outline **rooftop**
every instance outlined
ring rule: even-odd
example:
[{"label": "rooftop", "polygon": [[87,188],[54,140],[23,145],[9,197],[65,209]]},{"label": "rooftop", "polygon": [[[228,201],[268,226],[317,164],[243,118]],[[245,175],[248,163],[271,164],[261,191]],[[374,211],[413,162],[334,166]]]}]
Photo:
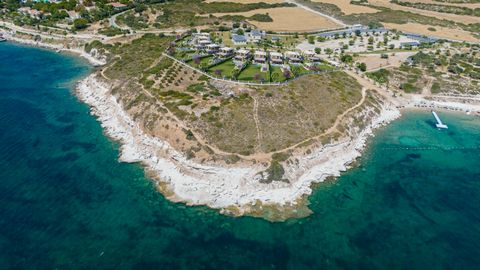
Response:
[{"label": "rooftop", "polygon": [[110,3],[111,6],[115,8],[120,8],[127,7],[127,5],[117,2],[112,2],[114,3]]},{"label": "rooftop", "polygon": [[250,51],[245,49],[244,49],[237,50],[237,53],[240,54],[245,54],[250,53]]},{"label": "rooftop", "polygon": [[243,35],[238,35],[234,34],[233,36],[232,34],[232,40],[235,42],[246,42],[247,40],[245,36]]}]

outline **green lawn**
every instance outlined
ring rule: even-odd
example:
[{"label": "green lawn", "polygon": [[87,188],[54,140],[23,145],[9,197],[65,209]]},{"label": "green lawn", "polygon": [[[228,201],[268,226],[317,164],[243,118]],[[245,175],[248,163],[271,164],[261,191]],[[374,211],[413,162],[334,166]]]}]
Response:
[{"label": "green lawn", "polygon": [[312,71],[308,70],[302,65],[290,65],[291,69],[291,71],[296,75],[294,76],[299,76],[307,74],[312,73]]},{"label": "green lawn", "polygon": [[[233,61],[231,59],[224,62],[209,69],[208,72],[209,73],[214,76],[217,77],[223,77],[231,79],[231,75],[233,70],[235,69],[235,65]],[[217,74],[216,73],[217,69],[221,71],[221,75],[220,76]]]},{"label": "green lawn", "polygon": [[316,66],[318,71],[328,71],[335,70],[335,67],[331,65],[324,63],[319,63],[314,66]]},{"label": "green lawn", "polygon": [[174,55],[175,58],[185,61],[192,58],[191,57],[197,52],[193,51],[186,52],[184,51],[176,51]]},{"label": "green lawn", "polygon": [[[246,81],[259,82],[263,79],[266,82],[268,82],[268,73],[264,72],[261,71],[261,67],[257,65],[251,64],[249,64],[240,74],[237,79],[241,81]],[[258,73],[259,79],[255,81],[255,77]]]},{"label": "green lawn", "polygon": [[199,68],[202,66],[208,66],[213,58],[213,56],[211,55],[208,56],[203,58],[201,58],[199,63],[197,65],[193,59],[186,62],[190,65],[194,67]]},{"label": "green lawn", "polygon": [[[285,78],[281,69],[279,66],[271,66],[271,70],[270,71],[272,75],[272,82],[282,82],[286,81],[286,78]],[[278,74],[279,75],[274,75],[274,74]]]}]

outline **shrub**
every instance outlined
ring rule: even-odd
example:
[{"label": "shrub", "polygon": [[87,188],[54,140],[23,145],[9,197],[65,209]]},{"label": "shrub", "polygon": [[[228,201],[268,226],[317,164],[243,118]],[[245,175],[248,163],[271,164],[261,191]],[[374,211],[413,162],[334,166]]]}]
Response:
[{"label": "shrub", "polygon": [[83,18],[78,18],[80,19],[75,19],[74,22],[74,28],[78,30],[87,28],[88,26],[88,22],[87,20]]}]

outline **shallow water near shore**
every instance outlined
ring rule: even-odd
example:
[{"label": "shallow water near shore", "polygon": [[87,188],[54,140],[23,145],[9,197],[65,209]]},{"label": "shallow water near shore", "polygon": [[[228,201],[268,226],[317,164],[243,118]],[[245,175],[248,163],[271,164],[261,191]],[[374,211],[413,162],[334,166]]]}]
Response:
[{"label": "shallow water near shore", "polygon": [[48,51],[3,42],[0,46],[0,248],[0,269],[75,269],[79,268],[118,269],[208,269],[212,268],[245,269],[307,269],[327,267],[333,269],[437,268],[476,269],[480,263],[480,118],[471,116],[440,112],[440,117],[451,128],[440,131],[434,128],[434,120],[429,112],[408,112],[402,118],[379,130],[356,167],[335,181],[320,184],[310,199],[313,214],[307,218],[276,223],[250,217],[232,218],[205,207],[191,207],[166,201],[148,179],[139,165],[118,163],[118,145],[104,136],[99,123],[89,113],[89,109],[73,95],[74,82],[92,70],[83,60]]}]

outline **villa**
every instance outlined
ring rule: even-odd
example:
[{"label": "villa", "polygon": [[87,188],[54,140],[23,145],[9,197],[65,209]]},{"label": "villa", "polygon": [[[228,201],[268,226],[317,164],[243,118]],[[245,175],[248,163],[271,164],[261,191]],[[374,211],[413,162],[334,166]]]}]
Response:
[{"label": "villa", "polygon": [[237,50],[235,54],[235,60],[243,62],[247,61],[250,57],[250,51],[245,49],[239,49],[241,50]]},{"label": "villa", "polygon": [[262,40],[265,36],[266,35],[265,31],[262,31],[254,29],[255,30],[251,30],[247,35],[248,42],[253,43],[257,43]]},{"label": "villa", "polygon": [[220,46],[216,44],[208,44],[207,46],[206,44],[206,49],[207,53],[211,54],[215,54],[219,52]]},{"label": "villa", "polygon": [[418,47],[420,44],[420,42],[416,41],[413,41],[409,42],[402,42],[400,43],[400,47],[404,48],[407,47]]},{"label": "villa", "polygon": [[380,34],[387,33],[389,29],[381,28],[376,28],[370,29],[370,28],[359,25],[355,25],[347,29],[341,30],[336,30],[319,33],[318,36],[326,38],[330,38],[346,36],[348,37],[359,34],[361,35],[364,34],[371,34],[376,33]]},{"label": "villa", "polygon": [[219,49],[219,51],[218,55],[221,57],[226,58],[231,56],[232,54],[233,56],[234,50],[231,48],[227,47],[223,47]]},{"label": "villa", "polygon": [[19,12],[23,14],[27,15],[34,18],[40,18],[40,16],[42,13],[43,12],[33,9],[32,9],[29,7],[21,7],[23,8],[19,8],[18,11]]},{"label": "villa", "polygon": [[319,62],[321,60],[319,56],[313,51],[309,50],[310,51],[305,51],[304,54],[308,61],[311,62]]},{"label": "villa", "polygon": [[266,63],[267,59],[267,53],[264,51],[255,51],[254,54],[254,62],[258,64],[262,64]]},{"label": "villa", "polygon": [[438,42],[439,38],[429,37],[423,35],[408,33],[404,33],[402,34],[411,39],[413,39],[421,43],[425,43],[432,44]]},{"label": "villa", "polygon": [[71,21],[75,21],[73,20],[81,18],[80,14],[75,11],[71,10],[73,11],[67,11],[68,17],[69,15],[69,20]]},{"label": "villa", "polygon": [[113,7],[116,10],[122,10],[128,7],[127,6],[127,5],[117,2],[112,2],[114,3],[109,3],[109,5]]},{"label": "villa", "polygon": [[279,65],[283,64],[283,55],[282,53],[274,52],[270,52],[270,61],[272,64],[276,64]]},{"label": "villa", "polygon": [[290,62],[290,63],[295,64],[301,63],[303,59],[302,58],[301,54],[297,52],[291,51],[287,51],[285,54],[286,59]]},{"label": "villa", "polygon": [[207,46],[211,44],[211,42],[207,40],[202,40],[198,42],[195,46],[196,49],[199,50],[205,50]]},{"label": "villa", "polygon": [[246,45],[247,43],[247,39],[244,35],[240,35],[234,34],[232,36],[232,41],[234,45]]}]

